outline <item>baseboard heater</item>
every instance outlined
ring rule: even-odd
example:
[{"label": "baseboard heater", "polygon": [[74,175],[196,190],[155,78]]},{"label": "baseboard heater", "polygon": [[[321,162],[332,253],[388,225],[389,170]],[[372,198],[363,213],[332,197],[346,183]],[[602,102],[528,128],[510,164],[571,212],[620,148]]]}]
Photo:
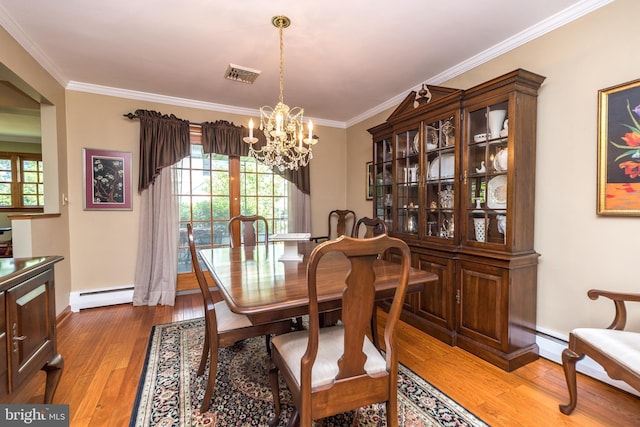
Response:
[{"label": "baseboard heater", "polygon": [[92,290],[73,292],[70,293],[70,307],[72,312],[78,312],[82,309],[129,303],[131,303],[133,298],[133,293],[134,287],[133,285],[121,287],[96,289]]}]

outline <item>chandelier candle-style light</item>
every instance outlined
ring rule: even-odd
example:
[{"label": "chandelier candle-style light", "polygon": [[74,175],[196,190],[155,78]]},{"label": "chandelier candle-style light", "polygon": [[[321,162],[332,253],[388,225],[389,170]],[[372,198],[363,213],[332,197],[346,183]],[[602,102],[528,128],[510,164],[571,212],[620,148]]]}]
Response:
[{"label": "chandelier candle-style light", "polygon": [[301,166],[306,166],[312,158],[312,146],[319,141],[313,138],[313,126],[310,120],[308,124],[308,131],[304,132],[303,116],[304,110],[300,107],[291,108],[284,103],[283,91],[283,69],[284,59],[283,29],[289,27],[291,20],[285,16],[276,16],[272,18],[272,23],[279,31],[280,48],[279,101],[275,107],[266,106],[260,107],[260,124],[259,128],[264,134],[267,142],[257,150],[255,144],[259,140],[253,136],[254,124],[252,118],[249,122],[249,137],[243,137],[244,141],[249,144],[249,154],[259,161],[271,168],[276,167],[281,171],[287,169],[296,170]]}]

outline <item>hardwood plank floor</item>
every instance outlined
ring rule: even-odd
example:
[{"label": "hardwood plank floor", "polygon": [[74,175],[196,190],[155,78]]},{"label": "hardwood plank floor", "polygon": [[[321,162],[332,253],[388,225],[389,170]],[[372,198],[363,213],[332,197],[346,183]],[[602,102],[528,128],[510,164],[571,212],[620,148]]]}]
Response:
[{"label": "hardwood plank floor", "polygon": [[[578,379],[579,396],[577,408],[571,416],[563,416],[558,409],[558,403],[566,403],[568,396],[561,366],[544,359],[540,359],[511,373],[507,373],[456,347],[451,347],[424,334],[403,322],[399,330],[400,361],[492,426],[640,426],[640,399],[634,396],[582,375]],[[65,368],[53,402],[70,404],[71,426],[128,426],[152,325],[200,317],[204,314],[199,293],[179,296],[174,307],[136,307],[125,305],[83,310],[66,316],[58,326],[58,349],[64,358]],[[40,373],[13,399],[14,403],[41,403],[44,395],[44,374]]]}]

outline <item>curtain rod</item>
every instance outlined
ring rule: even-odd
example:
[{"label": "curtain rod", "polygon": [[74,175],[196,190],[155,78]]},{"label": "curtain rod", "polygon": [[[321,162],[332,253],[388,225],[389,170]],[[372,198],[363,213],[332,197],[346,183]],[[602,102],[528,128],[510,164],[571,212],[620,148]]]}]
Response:
[{"label": "curtain rod", "polygon": [[[138,119],[139,117],[139,116],[133,113],[130,112],[126,114],[123,114],[123,116],[128,118],[132,120],[134,119]],[[200,123],[188,121],[190,125],[197,126],[202,126],[202,123]]]}]

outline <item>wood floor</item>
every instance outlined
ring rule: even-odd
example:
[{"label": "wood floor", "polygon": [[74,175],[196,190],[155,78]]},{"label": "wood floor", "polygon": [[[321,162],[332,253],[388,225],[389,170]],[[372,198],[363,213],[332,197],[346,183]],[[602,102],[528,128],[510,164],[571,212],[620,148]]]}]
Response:
[{"label": "wood floor", "polygon": [[[571,416],[563,416],[558,409],[558,403],[566,403],[568,396],[561,366],[542,358],[511,373],[504,372],[458,348],[446,345],[420,332],[408,325],[402,324],[399,334],[401,351],[400,361],[492,426],[640,426],[640,399],[602,383],[580,375],[578,379],[579,396],[577,408]],[[64,358],[65,368],[53,402],[70,404],[71,426],[127,426],[132,409],[152,325],[203,316],[200,294],[178,296],[175,307],[136,307],[125,305],[85,310],[67,315],[58,325],[58,349]],[[44,391],[44,374],[40,373],[14,398],[13,403],[42,403]]]}]

